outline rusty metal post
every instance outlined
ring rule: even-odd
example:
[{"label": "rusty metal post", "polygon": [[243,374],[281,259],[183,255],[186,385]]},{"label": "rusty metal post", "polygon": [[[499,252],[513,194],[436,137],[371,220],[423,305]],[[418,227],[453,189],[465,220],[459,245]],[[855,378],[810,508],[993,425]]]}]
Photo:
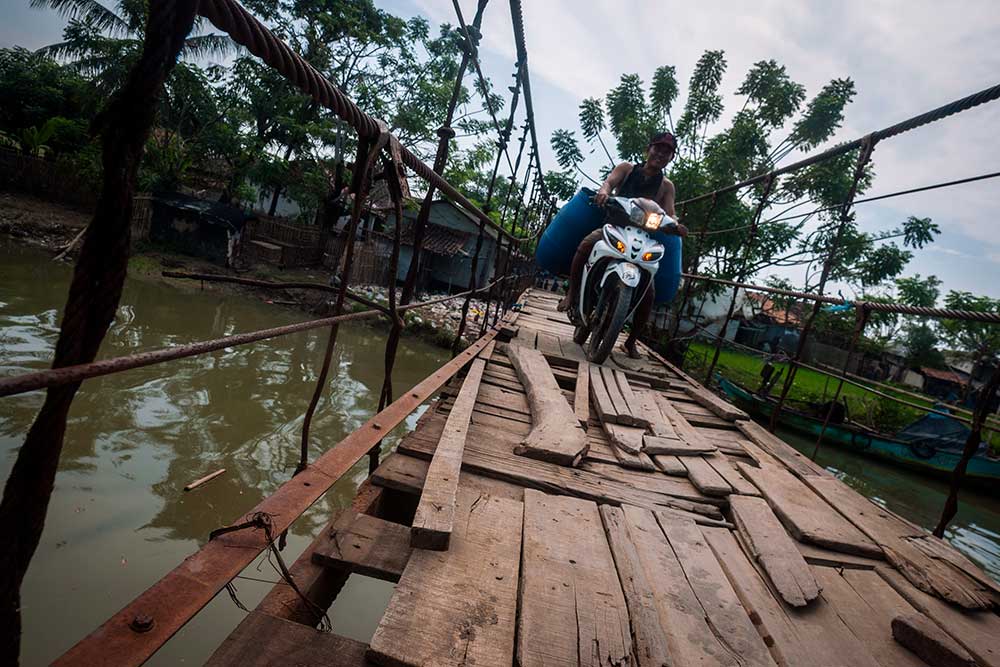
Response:
[{"label": "rusty metal post", "polygon": [[[869,318],[870,310],[863,305],[856,310],[856,324],[849,347],[848,352],[837,387],[828,407],[821,430],[818,435],[811,459],[815,461],[817,455],[830,420],[836,403],[840,396],[847,375],[850,371],[850,366],[855,350]],[[824,386],[824,401],[826,389]]]},{"label": "rusty metal post", "polygon": [[[355,239],[362,208],[367,198],[371,172],[374,163],[385,141],[374,142],[364,138],[359,138],[357,155],[351,189],[354,194],[354,199],[350,221],[346,231],[347,235],[345,244],[343,269],[340,278],[340,287],[334,306],[334,317],[341,314],[349,286],[352,269]],[[339,323],[334,323],[330,328],[320,372],[314,391],[304,417],[300,445],[300,459],[294,475],[301,473],[308,467],[309,436],[312,420],[321,397],[326,387],[327,379],[339,329]],[[284,534],[282,534],[282,547],[284,540]]]},{"label": "rusty metal post", "polygon": [[513,128],[515,114],[519,100],[521,85],[522,64],[518,63],[513,76],[515,83],[511,88],[512,96],[509,116],[498,140],[498,152],[488,187],[486,200],[483,207],[486,212],[492,211],[492,201],[500,164],[500,160],[507,148]]},{"label": "rusty metal post", "polygon": [[[702,223],[697,242],[696,249],[689,261],[688,266],[685,272],[690,273],[694,272],[700,262],[700,256],[703,249],[710,222],[715,210],[717,202],[717,195],[713,193],[707,213]],[[670,337],[671,341],[677,338],[682,317],[693,288],[693,281],[686,278],[681,303],[676,312],[675,323],[673,331]]]},{"label": "rusty metal post", "polygon": [[[760,220],[775,181],[772,176],[764,180],[762,193],[752,221],[744,247],[742,261],[743,265],[739,272],[739,280],[743,280],[746,270],[746,266],[749,261],[751,251],[759,225]],[[733,315],[739,291],[738,287],[734,289],[725,320],[717,338],[713,357],[705,376],[705,385],[710,386],[712,374],[719,358],[723,341],[730,321]]]},{"label": "rusty metal post", "polygon": [[1000,388],[1000,365],[994,371],[990,379],[982,389],[975,410],[970,432],[963,450],[960,460],[952,472],[949,496],[946,500],[939,523],[932,534],[939,538],[943,538],[947,526],[957,513],[959,492],[969,463],[977,451],[982,440],[982,430],[995,395]]},{"label": "rusty metal post", "polygon": [[[850,213],[859,183],[864,174],[877,141],[874,135],[868,135],[863,140],[859,151],[852,182],[848,196],[841,207],[839,226],[823,266],[817,292],[822,297],[826,283],[832,270],[840,242],[850,217]],[[780,414],[797,372],[797,364],[802,358],[810,331],[822,305],[819,301],[815,301],[810,315],[803,328],[795,354],[790,363],[778,402],[772,413],[769,426],[771,432],[775,431]]]}]

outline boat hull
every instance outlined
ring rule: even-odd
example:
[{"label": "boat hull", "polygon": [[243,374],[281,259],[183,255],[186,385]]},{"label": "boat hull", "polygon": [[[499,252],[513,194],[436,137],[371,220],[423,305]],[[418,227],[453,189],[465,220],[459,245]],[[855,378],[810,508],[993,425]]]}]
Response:
[{"label": "boat hull", "polygon": [[[960,458],[960,454],[928,447],[912,446],[907,443],[836,425],[829,425],[823,436],[824,443],[832,443],[843,449],[890,462],[942,479],[949,479]],[[976,456],[969,461],[966,473],[966,479],[977,486],[995,492],[1000,476],[1000,460],[994,460],[981,456]],[[774,406],[722,377],[720,383],[723,391],[740,407],[749,413],[769,418]],[[795,411],[785,409],[781,415],[781,425],[817,438],[822,430],[822,421]]]}]

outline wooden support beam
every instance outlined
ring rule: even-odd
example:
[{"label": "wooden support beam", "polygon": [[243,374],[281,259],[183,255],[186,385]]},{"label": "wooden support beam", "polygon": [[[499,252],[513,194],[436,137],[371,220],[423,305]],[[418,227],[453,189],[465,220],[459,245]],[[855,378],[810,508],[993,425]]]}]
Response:
[{"label": "wooden support beam", "polygon": [[453,528],[456,498],[466,437],[486,363],[485,359],[476,359],[472,364],[448,417],[438,446],[432,460],[411,529],[411,545],[415,548],[441,550],[447,549]]},{"label": "wooden support beam", "polygon": [[531,431],[515,452],[530,457],[570,466],[576,465],[587,451],[586,434],[579,424],[576,416],[559,387],[548,364],[540,352],[522,347],[511,346],[508,350],[508,355],[525,389],[533,423]]},{"label": "wooden support beam", "polygon": [[915,654],[927,664],[939,667],[975,667],[976,663],[973,657],[954,640],[926,617],[918,613],[898,615],[892,619],[891,625],[893,638]]},{"label": "wooden support beam", "polygon": [[394,582],[398,581],[411,554],[409,527],[350,510],[342,510],[331,528],[328,540],[312,554],[315,563],[331,567],[344,568],[360,574]]}]

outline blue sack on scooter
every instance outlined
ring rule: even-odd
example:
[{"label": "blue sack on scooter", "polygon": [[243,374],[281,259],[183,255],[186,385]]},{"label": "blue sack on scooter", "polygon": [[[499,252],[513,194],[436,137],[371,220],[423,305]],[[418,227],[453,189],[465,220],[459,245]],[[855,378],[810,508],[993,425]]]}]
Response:
[{"label": "blue sack on scooter", "polygon": [[[604,210],[590,203],[596,192],[589,188],[582,188],[579,192],[561,208],[539,240],[536,250],[535,260],[539,267],[556,275],[565,275],[569,273],[573,256],[580,242],[591,232],[601,227],[605,216]],[[673,297],[680,283],[682,241],[680,237],[660,231],[652,234],[664,247],[664,254],[655,277],[656,303],[669,302]]]}]

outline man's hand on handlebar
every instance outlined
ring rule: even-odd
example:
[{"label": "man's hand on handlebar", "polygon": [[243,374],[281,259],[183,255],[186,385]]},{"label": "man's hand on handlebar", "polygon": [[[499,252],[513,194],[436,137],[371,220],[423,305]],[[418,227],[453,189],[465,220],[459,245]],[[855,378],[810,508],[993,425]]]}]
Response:
[{"label": "man's hand on handlebar", "polygon": [[599,207],[603,207],[606,203],[609,198],[610,194],[602,189],[596,193],[592,199],[594,205]]}]

